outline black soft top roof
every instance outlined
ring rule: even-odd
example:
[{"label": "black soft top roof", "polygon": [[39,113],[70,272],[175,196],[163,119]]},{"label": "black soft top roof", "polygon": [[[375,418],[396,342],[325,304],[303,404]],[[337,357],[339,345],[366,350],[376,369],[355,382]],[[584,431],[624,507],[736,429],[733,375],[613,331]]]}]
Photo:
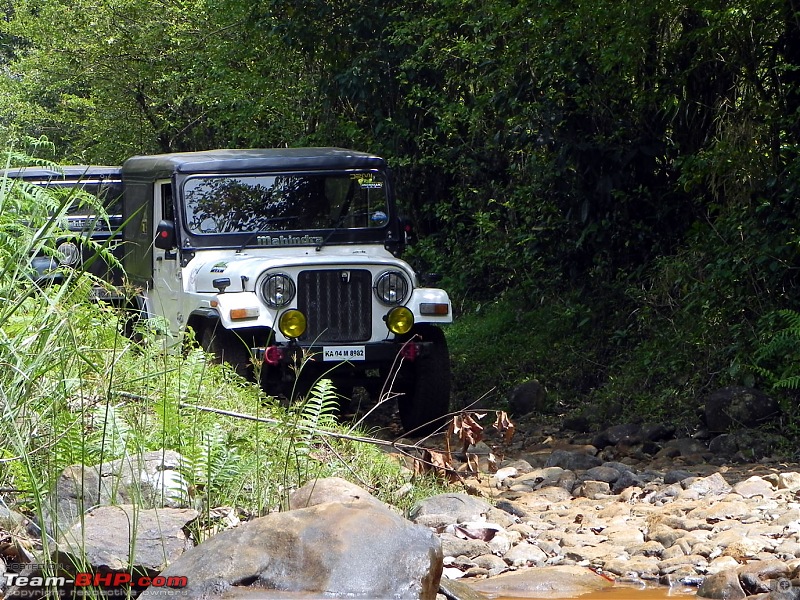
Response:
[{"label": "black soft top roof", "polygon": [[125,177],[137,177],[150,179],[167,178],[178,173],[190,174],[199,173],[226,173],[272,171],[359,169],[378,169],[386,167],[384,159],[370,154],[341,148],[313,148],[231,149],[225,149],[143,156],[135,156],[126,160],[123,165],[123,173]]},{"label": "black soft top roof", "polygon": [[29,180],[54,180],[75,181],[102,178],[121,178],[122,168],[118,166],[76,165],[67,165],[65,166],[52,167],[30,166],[0,170],[0,175],[10,178]]}]

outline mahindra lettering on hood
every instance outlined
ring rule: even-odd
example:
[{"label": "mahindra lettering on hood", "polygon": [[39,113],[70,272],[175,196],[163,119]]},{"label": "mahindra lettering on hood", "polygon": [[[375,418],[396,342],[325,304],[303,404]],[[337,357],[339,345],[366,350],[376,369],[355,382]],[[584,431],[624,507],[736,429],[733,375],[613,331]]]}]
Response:
[{"label": "mahindra lettering on hood", "polygon": [[[405,225],[398,215],[390,173],[383,158],[337,147],[286,149],[219,150],[132,157],[123,164],[125,270],[139,292],[129,308],[139,318],[157,318],[169,325],[174,340],[181,340],[189,327],[206,350],[247,376],[257,377],[267,394],[289,396],[292,390],[306,390],[321,374],[333,379],[340,394],[349,398],[355,385],[377,394],[388,379],[397,393],[401,418],[407,430],[429,431],[449,411],[450,369],[446,340],[440,326],[452,321],[451,303],[446,291],[421,285],[419,276],[400,257],[407,241]],[[306,355],[314,358],[304,364],[299,381],[294,368]]]}]

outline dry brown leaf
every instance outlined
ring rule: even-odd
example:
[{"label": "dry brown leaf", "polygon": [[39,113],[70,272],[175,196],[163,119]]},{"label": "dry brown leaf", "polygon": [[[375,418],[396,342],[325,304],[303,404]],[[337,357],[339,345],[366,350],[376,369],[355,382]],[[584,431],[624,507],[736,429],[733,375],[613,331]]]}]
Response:
[{"label": "dry brown leaf", "polygon": [[431,474],[451,482],[455,482],[459,480],[458,476],[455,472],[449,454],[426,449],[424,449],[420,458],[414,460],[414,471],[415,475]]},{"label": "dry brown leaf", "polygon": [[463,413],[454,417],[453,422],[453,432],[462,443],[462,452],[466,453],[467,450],[470,445],[475,445],[483,439],[483,427],[476,421],[486,415],[475,413]]},{"label": "dry brown leaf", "polygon": [[505,411],[497,411],[497,417],[494,426],[497,431],[503,434],[503,439],[505,444],[509,444],[512,440],[515,432],[515,426]]}]

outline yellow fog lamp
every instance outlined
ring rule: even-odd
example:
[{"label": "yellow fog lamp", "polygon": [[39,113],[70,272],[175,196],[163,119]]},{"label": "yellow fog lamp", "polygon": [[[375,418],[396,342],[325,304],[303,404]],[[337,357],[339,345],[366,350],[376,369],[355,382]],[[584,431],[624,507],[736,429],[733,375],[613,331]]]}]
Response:
[{"label": "yellow fog lamp", "polygon": [[287,339],[296,339],[303,335],[306,329],[307,324],[305,315],[300,311],[295,309],[291,309],[284,312],[280,317],[278,325],[281,332]]},{"label": "yellow fog lamp", "polygon": [[388,327],[390,331],[396,334],[404,334],[410,331],[414,324],[414,317],[412,312],[406,307],[396,307],[389,311],[385,318]]}]

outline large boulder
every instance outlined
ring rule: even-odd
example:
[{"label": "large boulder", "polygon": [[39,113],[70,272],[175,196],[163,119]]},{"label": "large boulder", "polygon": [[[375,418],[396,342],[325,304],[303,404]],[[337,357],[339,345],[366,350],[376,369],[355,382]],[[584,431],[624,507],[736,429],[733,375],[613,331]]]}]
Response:
[{"label": "large boulder", "polygon": [[730,386],[714,391],[705,398],[704,411],[705,420],[709,431],[717,433],[724,433],[732,429],[751,428],[775,418],[780,415],[780,408],[776,400],[758,390],[741,386]]},{"label": "large boulder", "polygon": [[385,598],[434,600],[436,596],[442,571],[443,556],[439,539],[428,529],[411,523],[387,509],[361,498],[346,502],[329,502],[287,512],[270,514],[218,534],[185,554],[162,573],[164,577],[188,577],[188,587],[176,589],[151,587],[140,596],[143,600],[163,596],[197,599],[227,598],[278,598],[289,591],[307,597],[346,598]]}]

